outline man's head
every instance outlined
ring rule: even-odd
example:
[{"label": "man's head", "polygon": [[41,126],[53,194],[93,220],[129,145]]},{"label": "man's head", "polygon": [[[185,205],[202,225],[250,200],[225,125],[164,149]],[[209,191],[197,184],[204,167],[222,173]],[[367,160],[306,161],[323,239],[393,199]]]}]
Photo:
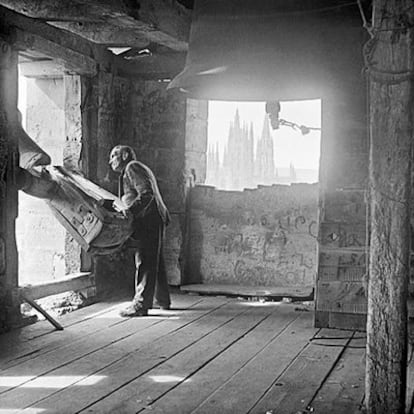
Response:
[{"label": "man's head", "polygon": [[136,155],[134,151],[130,146],[122,145],[117,145],[111,150],[109,159],[109,163],[113,171],[117,172],[121,172],[129,162],[136,159]]}]

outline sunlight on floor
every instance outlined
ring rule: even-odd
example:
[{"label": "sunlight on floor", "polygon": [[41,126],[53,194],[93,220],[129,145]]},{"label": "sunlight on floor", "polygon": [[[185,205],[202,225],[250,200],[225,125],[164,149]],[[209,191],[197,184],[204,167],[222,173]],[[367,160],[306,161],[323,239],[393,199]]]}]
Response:
[{"label": "sunlight on floor", "polygon": [[192,381],[189,379],[185,380],[185,377],[181,377],[172,375],[155,375],[153,376],[149,376],[149,378],[158,383],[170,383],[177,382],[175,383],[182,382],[187,382]]},{"label": "sunlight on floor", "polygon": [[18,386],[21,388],[48,388],[57,389],[66,387],[82,380],[82,383],[78,384],[80,386],[89,386],[97,383],[107,376],[103,376],[93,375],[86,378],[83,376],[67,375],[69,376],[45,376],[36,378],[33,376],[19,376],[11,377],[13,376],[0,377],[0,387],[8,387]]},{"label": "sunlight on floor", "polygon": [[250,301],[242,302],[239,304],[246,306],[258,307],[269,306],[278,306],[282,304],[283,303],[282,301],[278,302],[266,301],[262,301],[258,300],[260,301]]},{"label": "sunlight on floor", "polygon": [[[28,408],[24,410],[25,414],[38,414],[42,413],[46,411],[46,409],[38,408]],[[16,414],[16,409],[11,408],[9,409],[1,409],[0,407],[0,414]]]},{"label": "sunlight on floor", "polygon": [[14,376],[16,377],[7,376],[5,377],[1,376],[0,379],[0,387],[6,387],[8,388],[17,386],[25,382],[30,381],[35,378],[37,377],[35,376]]}]

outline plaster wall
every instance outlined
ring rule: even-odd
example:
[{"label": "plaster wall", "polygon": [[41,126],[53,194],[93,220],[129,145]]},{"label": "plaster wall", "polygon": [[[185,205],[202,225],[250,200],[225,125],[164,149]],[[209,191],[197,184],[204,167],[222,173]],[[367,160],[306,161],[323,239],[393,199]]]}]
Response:
[{"label": "plaster wall", "polygon": [[188,246],[188,265],[186,279],[191,283],[216,283],[252,286],[312,286],[315,281],[316,270],[318,225],[317,221],[318,199],[318,184],[293,184],[289,186],[279,185],[266,186],[240,191],[223,191],[207,186],[197,186],[191,190],[191,205],[190,240]]}]

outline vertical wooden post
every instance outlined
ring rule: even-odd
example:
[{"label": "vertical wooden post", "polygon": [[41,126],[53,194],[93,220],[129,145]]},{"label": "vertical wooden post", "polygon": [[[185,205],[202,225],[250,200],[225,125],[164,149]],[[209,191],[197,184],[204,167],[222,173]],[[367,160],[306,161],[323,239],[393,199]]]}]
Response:
[{"label": "vertical wooden post", "polygon": [[371,37],[365,48],[366,62],[369,73],[370,113],[370,186],[371,230],[368,299],[366,385],[366,407],[369,414],[391,414],[404,413],[406,386],[407,338],[407,298],[409,273],[411,166],[413,131],[413,37],[414,9],[412,0],[374,0],[373,19]]},{"label": "vertical wooden post", "polygon": [[10,43],[0,39],[0,332],[19,322],[20,316],[19,302],[12,294],[18,283],[18,260],[15,236],[15,222],[17,215],[17,187],[15,181],[15,176],[18,160],[17,140],[13,134],[17,121],[17,52],[13,50]]}]

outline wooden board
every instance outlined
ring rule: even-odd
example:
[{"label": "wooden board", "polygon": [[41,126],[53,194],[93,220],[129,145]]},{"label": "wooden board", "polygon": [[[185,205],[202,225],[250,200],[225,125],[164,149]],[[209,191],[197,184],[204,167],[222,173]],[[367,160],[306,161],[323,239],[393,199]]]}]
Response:
[{"label": "wooden board", "polygon": [[366,314],[357,314],[343,313],[324,311],[315,311],[315,326],[321,328],[332,328],[348,330],[366,331],[366,326],[367,318]]},{"label": "wooden board", "polygon": [[[47,354],[46,358],[35,358],[10,369],[2,371],[3,376],[18,376],[16,380],[8,386],[4,384],[0,389],[1,400],[4,405],[11,404],[20,409],[30,405],[41,399],[46,398],[56,392],[56,388],[65,388],[84,380],[88,381],[88,376],[93,374],[100,369],[123,359],[127,356],[152,340],[159,338],[163,333],[167,334],[183,327],[200,318],[211,311],[204,312],[202,308],[222,306],[225,302],[215,299],[209,299],[200,304],[195,304],[188,312],[180,311],[183,315],[180,321],[176,320],[170,310],[170,317],[160,318],[129,318],[123,323],[111,327],[111,334],[105,331],[84,340],[74,346],[68,345]],[[55,386],[51,388],[42,384],[47,384],[50,371],[54,373],[52,377],[56,378]]]},{"label": "wooden board", "polygon": [[[296,356],[307,346],[309,338],[317,331],[312,326],[312,321],[311,314],[304,313],[279,335],[266,347],[228,381],[193,411],[194,414],[227,413],[238,413],[249,412],[263,394],[264,390],[271,386],[277,377],[282,374]],[[251,381],[252,377],[256,380]]]},{"label": "wooden board", "polygon": [[[267,392],[250,413],[254,414],[263,413],[269,410],[273,410],[278,414],[290,414],[302,410],[307,410],[315,395],[337,362],[342,353],[345,346],[350,340],[352,333],[347,335],[340,331],[323,329],[319,333],[316,337],[322,338],[310,342],[282,374],[276,378]],[[312,389],[314,394],[311,397]]]},{"label": "wooden board", "polygon": [[367,310],[367,301],[363,283],[357,282],[332,281],[327,282],[318,279],[317,286],[317,294],[316,309],[319,311],[325,311],[351,313],[358,313],[365,314]]},{"label": "wooden board", "polygon": [[366,219],[366,214],[365,191],[342,191],[338,190],[325,195],[324,206],[324,211],[325,213],[323,218],[325,222],[360,223],[365,225]]},{"label": "wooden board", "polygon": [[323,384],[314,399],[310,404],[315,413],[327,413],[332,412],[332,407],[335,407],[335,414],[345,414],[354,413],[354,408],[361,404],[364,396],[365,362],[365,355],[366,339],[364,335],[357,334],[345,350],[329,377]]},{"label": "wooden board", "polygon": [[[60,317],[59,320],[66,329],[62,332],[57,333],[50,325],[47,321],[40,321],[34,324],[0,336],[0,347],[2,351],[0,357],[0,368],[4,369],[16,363],[20,363],[27,359],[31,358],[35,355],[40,355],[66,344],[70,341],[75,341],[84,335],[92,334],[111,325],[110,321],[97,317],[108,314],[114,310],[119,308],[119,304],[115,305],[107,302],[102,302],[97,304],[83,308]],[[118,318],[114,323],[119,322]],[[74,337],[75,331],[77,335]]]},{"label": "wooden board", "polygon": [[221,295],[245,297],[284,298],[282,297],[291,298],[295,298],[305,300],[313,300],[313,286],[283,287],[271,287],[249,286],[210,284],[191,284],[182,286],[180,288],[183,292],[196,293],[207,295]]},{"label": "wooden board", "polygon": [[366,266],[366,253],[365,249],[361,249],[359,248],[354,251],[350,249],[330,249],[320,245],[319,254],[319,266],[344,266],[355,267]]},{"label": "wooden board", "polygon": [[[35,324],[11,332],[0,336],[0,348],[2,351],[0,355],[0,369],[4,369],[63,346],[69,343],[74,344],[78,341],[101,330],[110,328],[112,325],[125,322],[125,319],[120,319],[117,313],[121,307],[126,306],[127,302],[118,300],[114,306],[114,302],[100,302],[93,305],[82,308],[59,317],[60,323],[65,327],[65,331],[57,333],[46,321],[40,321]],[[174,299],[173,308],[187,308],[202,300],[201,298],[193,297],[182,295],[174,295]]]},{"label": "wooden board", "polygon": [[[281,404],[272,407],[274,413],[282,413],[289,399],[292,413],[303,411],[304,401],[312,405],[319,395],[329,394],[329,387],[335,387],[339,377],[346,384],[353,384],[351,369],[342,368],[342,362],[364,369],[359,359],[352,361],[356,354],[343,352],[336,360],[324,348],[336,353],[343,348],[342,338],[354,334],[348,331],[328,330],[319,332],[324,336],[334,336],[334,339],[313,339],[320,330],[313,328],[313,312],[292,303],[259,302],[221,297],[205,297],[173,294],[174,311],[151,310],[149,317],[121,319],[115,316],[122,303],[107,305],[108,311],[91,307],[89,317],[84,313],[81,321],[71,320],[72,325],[58,334],[71,333],[58,348],[55,331],[24,342],[42,343],[48,351],[31,359],[14,360],[14,366],[2,371],[0,378],[0,390],[9,389],[0,395],[1,408],[9,414],[42,412],[71,414],[76,412],[168,414],[188,414],[197,412],[246,414],[254,412],[264,398],[275,392],[285,392],[284,396],[274,394]],[[335,413],[335,399],[320,399],[326,406],[326,412]],[[84,329],[93,320],[100,328],[89,333]],[[54,346],[49,346],[45,339],[50,339]]]},{"label": "wooden board", "polygon": [[366,266],[324,266],[320,265],[318,273],[318,281],[321,283],[338,281],[343,282],[362,282],[365,276],[367,271]]},{"label": "wooden board", "polygon": [[[220,327],[189,347],[183,352],[178,353],[164,363],[138,377],[133,381],[87,409],[88,413],[138,412],[146,408],[152,409],[151,404],[158,399],[172,388],[192,380],[193,375],[212,360],[224,352],[245,335],[249,334],[275,310],[275,306],[257,306],[243,313],[238,315],[233,319]],[[152,397],[137,401],[136,395]],[[161,382],[167,378],[167,382]]]},{"label": "wooden board", "polygon": [[[169,359],[178,353],[183,351],[193,343],[198,341],[206,335],[232,320],[235,316],[247,310],[230,302],[222,306],[212,309],[211,305],[203,304],[204,308],[210,309],[193,314],[193,321],[185,321],[183,317],[175,321],[164,336],[160,330],[150,335],[146,332],[144,336],[138,331],[133,339],[130,339],[125,347],[118,342],[109,353],[107,348],[93,355],[89,355],[87,359],[89,368],[88,373],[80,379],[76,378],[73,384],[64,384],[63,390],[54,393],[37,404],[30,403],[31,407],[43,408],[57,412],[63,412],[69,405],[74,412],[78,412],[93,404],[114,391],[132,381],[139,376]],[[73,364],[64,366],[61,370],[53,372],[56,375],[66,376],[83,369],[84,361],[78,360]],[[39,377],[39,383],[43,380]],[[141,320],[146,318],[137,318]],[[31,412],[29,408],[27,412]]]},{"label": "wooden board", "polygon": [[324,249],[341,249],[360,250],[364,251],[366,244],[366,230],[365,223],[360,224],[348,223],[334,223],[324,222],[320,224],[319,233],[319,238],[320,244],[324,246]]},{"label": "wooden board", "polygon": [[291,308],[286,307],[280,307],[267,318],[230,348],[226,350],[203,368],[198,370],[190,379],[171,389],[164,395],[143,410],[144,414],[190,413],[205,400],[215,391],[232,378],[236,373],[250,362],[274,340],[286,330],[290,328],[292,324],[300,315],[300,313],[292,313]]},{"label": "wooden board", "polygon": [[94,275],[90,272],[80,272],[82,273],[73,274],[61,279],[48,282],[41,283],[34,285],[28,285],[22,286],[17,289],[19,295],[23,295],[32,299],[38,299],[70,291],[77,291],[89,288],[95,286],[95,280]]}]

